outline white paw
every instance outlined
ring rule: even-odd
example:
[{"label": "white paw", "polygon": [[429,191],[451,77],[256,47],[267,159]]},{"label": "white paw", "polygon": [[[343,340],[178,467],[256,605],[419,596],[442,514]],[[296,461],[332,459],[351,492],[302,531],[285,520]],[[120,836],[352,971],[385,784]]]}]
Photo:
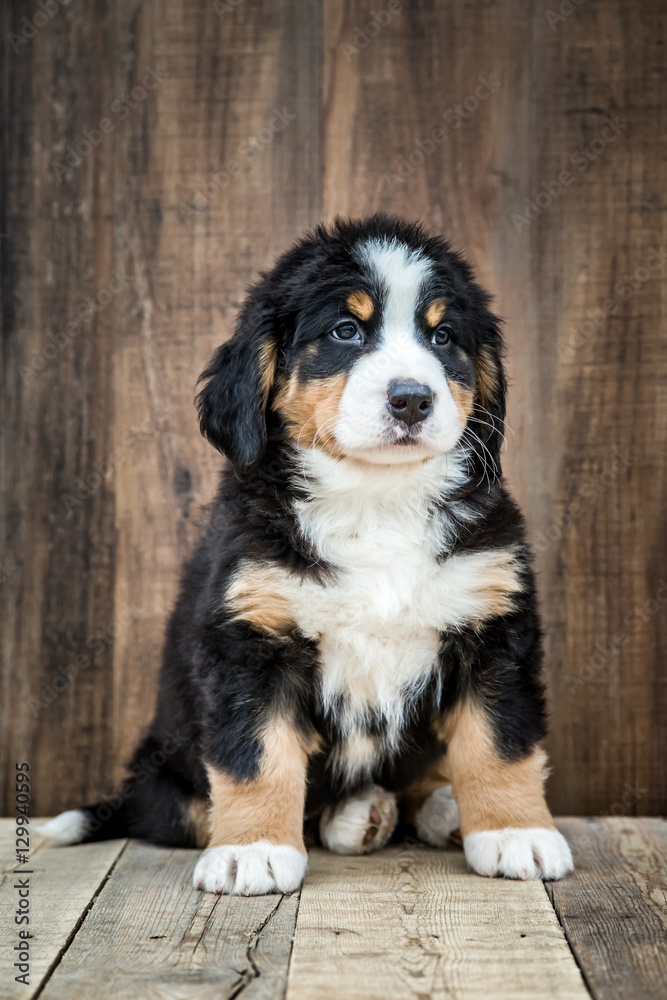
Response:
[{"label": "white paw", "polygon": [[296,891],[303,880],[307,864],[307,856],[291,846],[275,845],[265,841],[259,841],[246,845],[227,845],[211,847],[203,853],[196,865],[193,878],[194,888],[216,893],[243,895],[258,895]]},{"label": "white paw", "polygon": [[396,824],[398,813],[395,796],[379,786],[372,785],[333,808],[328,806],[323,813],[320,822],[320,834],[323,845],[331,851],[342,854],[363,854],[381,848],[387,843]]},{"label": "white paw", "polygon": [[451,834],[460,827],[459,811],[452,794],[452,786],[448,785],[440,788],[433,792],[426,800],[417,814],[415,821],[415,826],[420,839],[436,847],[444,847],[448,844]]},{"label": "white paw", "polygon": [[474,871],[483,876],[502,876],[515,879],[533,879],[540,878],[549,880],[562,878],[574,868],[571,852],[566,840],[558,831],[544,828],[504,828],[506,829],[479,832],[468,835],[464,840],[464,849],[467,862]]}]

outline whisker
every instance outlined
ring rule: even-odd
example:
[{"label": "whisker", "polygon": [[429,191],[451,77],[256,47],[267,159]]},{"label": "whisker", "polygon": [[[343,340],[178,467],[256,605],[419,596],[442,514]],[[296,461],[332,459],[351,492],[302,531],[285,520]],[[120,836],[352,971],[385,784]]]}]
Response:
[{"label": "whisker", "polygon": [[505,446],[506,451],[508,446],[506,437],[502,431],[500,431],[498,427],[494,425],[475,417],[471,415],[468,419],[479,423],[484,426],[488,427],[492,430],[497,432],[500,436]]},{"label": "whisker", "polygon": [[[479,410],[487,415],[493,421],[494,418],[490,411],[481,405],[482,404],[477,403]],[[516,435],[514,430],[511,426],[506,417],[503,420],[503,424],[515,437]]]},{"label": "whisker", "polygon": [[499,475],[499,470],[498,465],[490,451],[484,442],[479,437],[469,426],[466,430],[477,442],[483,449],[481,456],[484,466],[483,475],[480,484],[486,478],[488,482],[489,493],[492,485],[488,465],[486,458],[487,453],[491,462],[495,476]]}]

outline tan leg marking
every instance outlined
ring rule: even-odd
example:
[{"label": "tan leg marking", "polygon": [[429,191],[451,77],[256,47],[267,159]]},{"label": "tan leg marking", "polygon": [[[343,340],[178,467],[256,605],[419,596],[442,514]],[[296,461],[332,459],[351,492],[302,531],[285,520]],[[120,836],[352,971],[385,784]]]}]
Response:
[{"label": "tan leg marking", "polygon": [[430,303],[426,311],[425,317],[428,324],[431,328],[436,327],[442,320],[446,312],[446,303],[444,299],[436,299]]},{"label": "tan leg marking", "polygon": [[547,774],[547,758],[543,748],[538,748],[529,756],[519,761],[509,762],[502,759],[495,748],[489,723],[484,711],[474,704],[464,703],[456,708],[445,722],[442,734],[448,743],[447,760],[451,770],[453,793],[460,811],[461,831],[464,838],[472,833],[507,828],[535,828],[556,829],[544,797],[544,784]]},{"label": "tan leg marking", "polygon": [[367,292],[360,290],[352,293],[347,298],[346,303],[349,310],[352,315],[364,322],[368,321],[372,317],[375,307],[372,298]]},{"label": "tan leg marking", "polygon": [[409,787],[401,796],[400,801],[405,822],[414,825],[417,814],[430,795],[440,788],[451,784],[451,774],[446,754],[438,760],[424,777]]},{"label": "tan leg marking", "polygon": [[197,848],[201,848],[206,847],[209,842],[209,804],[207,800],[203,798],[197,797],[192,799],[185,812],[185,822],[188,836]]},{"label": "tan leg marking", "polygon": [[263,752],[259,775],[252,781],[236,782],[222,771],[207,764],[211,793],[210,830],[210,846],[251,844],[260,841],[293,847],[305,854],[303,827],[307,763],[308,755],[317,749],[317,741],[306,742],[285,719],[276,720],[267,728],[262,740]]},{"label": "tan leg marking", "polygon": [[336,458],[343,454],[335,439],[333,431],[346,381],[346,376],[342,374],[328,379],[315,379],[302,384],[299,380],[299,373],[295,372],[290,378],[286,385],[280,389],[275,398],[274,408],[283,418],[293,440],[305,448],[318,447]]},{"label": "tan leg marking", "polygon": [[232,620],[244,620],[272,634],[284,634],[296,628],[296,624],[290,603],[285,593],[285,581],[286,571],[268,562],[258,562],[243,559],[231,582],[225,596],[225,604],[233,612]]}]

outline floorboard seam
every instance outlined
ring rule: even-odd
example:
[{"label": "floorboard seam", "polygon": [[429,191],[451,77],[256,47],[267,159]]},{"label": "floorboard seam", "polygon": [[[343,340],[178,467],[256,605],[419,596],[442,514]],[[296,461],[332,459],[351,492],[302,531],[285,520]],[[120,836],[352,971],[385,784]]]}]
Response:
[{"label": "floorboard seam", "polygon": [[260,939],[262,932],[273,919],[280,908],[286,895],[281,895],[275,907],[252,933],[246,951],[246,959],[248,963],[249,969],[244,971],[241,976],[236,988],[228,996],[228,1000],[235,1000],[247,987],[252,982],[256,980],[261,976],[261,972],[258,968],[253,957],[252,952],[256,947]]},{"label": "floorboard seam", "polygon": [[129,841],[125,841],[109,868],[105,873],[100,882],[67,938],[64,944],[45,973],[42,981],[33,996],[32,1000],[36,1000],[41,995],[70,946],[108,881],[128,845]]},{"label": "floorboard seam", "polygon": [[289,984],[289,979],[291,968],[291,964],[296,936],[298,927],[298,918],[300,909],[300,905],[303,891],[303,884],[298,891],[298,895],[294,923],[294,930],[292,936],[289,954],[288,956],[286,969],[284,989],[280,1000],[285,1000]]},{"label": "floorboard seam", "polygon": [[579,971],[586,989],[590,995],[594,1000],[598,1000],[597,996],[578,957],[574,944],[569,935],[566,927],[561,918],[557,904],[552,894],[549,890],[546,883],[543,881],[543,887],[561,928],[570,951]]}]

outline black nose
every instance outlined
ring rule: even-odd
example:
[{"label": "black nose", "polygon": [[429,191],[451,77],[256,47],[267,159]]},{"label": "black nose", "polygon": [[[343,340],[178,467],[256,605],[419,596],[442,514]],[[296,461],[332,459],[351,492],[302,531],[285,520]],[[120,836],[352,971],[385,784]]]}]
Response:
[{"label": "black nose", "polygon": [[388,386],[388,403],[393,416],[409,425],[413,424],[426,419],[431,411],[433,403],[433,393],[429,386],[418,383],[414,380],[395,380]]}]

